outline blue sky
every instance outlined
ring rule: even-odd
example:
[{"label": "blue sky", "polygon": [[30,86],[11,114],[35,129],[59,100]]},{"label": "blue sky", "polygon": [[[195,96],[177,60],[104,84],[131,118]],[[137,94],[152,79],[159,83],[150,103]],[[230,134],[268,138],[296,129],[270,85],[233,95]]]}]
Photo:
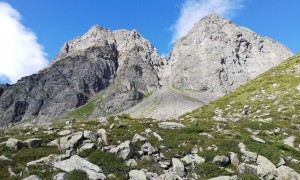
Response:
[{"label": "blue sky", "polygon": [[[300,23],[299,25],[300,14],[298,11],[300,4],[300,0],[153,0],[149,1],[143,0],[132,0],[128,1],[120,0],[101,1],[93,0],[76,1],[64,0],[51,0],[47,1],[35,0],[0,0],[0,2],[7,3],[20,14],[19,22],[37,38],[36,43],[42,51],[37,55],[42,58],[41,64],[31,71],[34,72],[45,65],[45,60],[50,61],[57,55],[63,43],[83,34],[92,26],[96,24],[113,30],[120,29],[135,29],[139,32],[157,48],[160,54],[165,53],[169,53],[172,47],[171,42],[177,38],[178,32],[188,26],[188,21],[198,21],[201,16],[216,10],[237,24],[247,27],[263,36],[267,36],[287,46],[294,53],[300,52],[300,46],[298,45],[300,41]],[[14,74],[14,68],[7,73],[1,72],[0,66],[0,82],[14,82],[20,77]],[[2,29],[2,23],[0,20],[0,34],[3,34]],[[183,25],[177,25],[181,17]],[[28,65],[19,68],[29,67],[33,65]],[[196,12],[188,12],[191,11],[198,11],[198,16]],[[184,19],[184,13],[188,14]],[[32,72],[26,72],[25,76]]]}]

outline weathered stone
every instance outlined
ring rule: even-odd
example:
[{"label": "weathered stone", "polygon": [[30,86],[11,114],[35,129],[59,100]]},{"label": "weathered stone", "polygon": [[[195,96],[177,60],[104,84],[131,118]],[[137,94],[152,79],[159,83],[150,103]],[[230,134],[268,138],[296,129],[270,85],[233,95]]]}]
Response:
[{"label": "weathered stone", "polygon": [[211,134],[204,132],[202,133],[199,134],[199,135],[208,137],[210,139],[214,139],[214,138]]},{"label": "weathered stone", "polygon": [[163,139],[160,135],[155,132],[153,132],[153,136],[157,138],[158,141],[163,141]]},{"label": "weathered stone", "polygon": [[93,150],[97,148],[95,144],[93,143],[87,143],[83,145],[79,150],[81,152],[85,151],[89,151]]},{"label": "weathered stone", "polygon": [[130,167],[138,166],[137,165],[137,163],[135,159],[130,159],[126,161],[126,165]]},{"label": "weathered stone", "polygon": [[295,138],[294,136],[289,136],[291,137],[286,137],[288,138],[283,139],[283,143],[289,146],[294,148],[294,144]]},{"label": "weathered stone", "polygon": [[41,159],[36,160],[26,163],[26,167],[30,167],[31,166],[36,167],[40,167],[44,165],[51,166],[53,166],[53,164],[58,162],[64,159],[66,157],[63,155],[48,155],[50,156],[39,158]]},{"label": "weathered stone", "polygon": [[73,133],[69,130],[63,130],[57,133],[57,134],[61,136],[65,136],[70,134]]},{"label": "weathered stone", "polygon": [[265,144],[265,141],[260,138],[256,137],[255,135],[251,135],[251,137],[254,141]]},{"label": "weathered stone", "polygon": [[31,176],[21,179],[23,180],[42,180],[36,175],[32,175]]},{"label": "weathered stone", "polygon": [[62,137],[59,140],[59,147],[63,150],[73,149],[76,148],[82,143],[83,139],[83,133],[81,132],[77,132],[75,133],[74,133],[70,135]]},{"label": "weathered stone", "polygon": [[17,150],[21,149],[23,145],[22,141],[17,139],[11,138],[9,138],[6,142],[6,146],[10,148],[16,149]]},{"label": "weathered stone", "polygon": [[173,172],[167,172],[164,174],[160,175],[158,179],[161,180],[181,180],[184,178],[182,178],[178,175]]},{"label": "weathered stone", "polygon": [[237,166],[241,163],[240,162],[238,158],[238,155],[236,153],[230,152],[230,160],[231,164],[235,165],[233,166]]},{"label": "weathered stone", "polygon": [[74,170],[80,170],[86,172],[89,178],[90,179],[95,180],[102,179],[106,179],[106,176],[102,173],[102,169],[96,165],[91,163],[88,161],[76,155],[74,155],[69,159],[55,163],[54,166],[55,167],[69,173],[70,172]]},{"label": "weathered stone", "polygon": [[165,129],[179,129],[187,127],[182,124],[174,122],[162,122],[158,124],[159,127]]},{"label": "weathered stone", "polygon": [[53,178],[53,180],[68,180],[68,175],[69,174],[63,172],[56,174]]},{"label": "weathered stone", "polygon": [[94,142],[96,142],[99,136],[97,133],[89,130],[85,130],[83,134],[84,138],[88,139]]},{"label": "weathered stone", "polygon": [[158,165],[164,169],[168,169],[171,165],[172,164],[168,161],[162,161],[158,162]]},{"label": "weathered stone", "polygon": [[244,174],[248,173],[253,174],[257,174],[257,166],[250,164],[244,163],[242,163],[238,166],[238,170],[240,174]]},{"label": "weathered stone", "polygon": [[133,155],[133,149],[132,145],[130,141],[126,141],[122,143],[116,147],[111,149],[109,152],[117,155],[117,156],[122,158],[125,159],[131,158]]},{"label": "weathered stone", "polygon": [[101,139],[106,146],[108,146],[110,142],[110,140],[109,135],[105,129],[100,129],[96,131],[98,132],[97,133],[100,135]]},{"label": "weathered stone", "polygon": [[256,160],[258,156],[258,154],[253,152],[248,151],[247,152],[246,147],[243,143],[239,143],[239,145],[240,151],[243,156],[242,159],[246,162],[256,162]]},{"label": "weathered stone", "polygon": [[43,141],[41,140],[43,139],[35,138],[34,139],[30,139],[23,141],[23,144],[28,147],[31,148],[36,148],[41,146]]},{"label": "weathered stone", "polygon": [[158,178],[158,174],[156,173],[150,172],[146,172],[146,175],[147,179],[152,180],[154,180]]},{"label": "weathered stone", "polygon": [[13,161],[9,158],[3,155],[0,156],[0,161],[6,161],[11,162]]},{"label": "weathered stone", "polygon": [[143,145],[142,144],[141,150],[145,153],[143,154],[150,155],[151,155],[158,152],[158,149],[153,147],[151,144],[151,143],[148,142],[146,143]]},{"label": "weathered stone", "polygon": [[181,160],[187,163],[190,163],[195,164],[193,163],[200,164],[205,163],[205,159],[201,157],[196,154],[190,154],[188,155],[187,155],[183,158]]},{"label": "weathered stone", "polygon": [[146,180],[147,178],[144,171],[140,170],[131,170],[129,173],[129,179],[132,180]]},{"label": "weathered stone", "polygon": [[210,180],[238,180],[238,177],[236,176],[220,176],[218,177],[217,177],[209,179]]},{"label": "weathered stone", "polygon": [[133,143],[139,142],[137,141],[143,142],[147,141],[147,138],[144,137],[138,134],[135,134],[132,140],[132,144]]},{"label": "weathered stone", "polygon": [[279,167],[286,164],[285,160],[283,159],[285,158],[280,157],[280,159],[277,165],[277,167]]},{"label": "weathered stone", "polygon": [[300,83],[296,88],[296,91],[297,89],[299,93],[300,91]]},{"label": "weathered stone", "polygon": [[212,162],[213,163],[214,163],[220,166],[225,166],[230,163],[230,159],[226,156],[215,156]]},{"label": "weathered stone", "polygon": [[172,158],[172,165],[173,173],[181,177],[185,176],[186,174],[184,165],[180,160],[176,158]]},{"label": "weathered stone", "polygon": [[291,168],[287,166],[281,166],[276,169],[276,171],[277,179],[280,180],[299,180],[300,178],[300,174],[296,172],[296,171]]},{"label": "weathered stone", "polygon": [[257,162],[257,173],[258,175],[263,177],[264,176],[274,171],[275,171],[276,167],[275,165],[266,158],[260,155],[258,155]]},{"label": "weathered stone", "polygon": [[114,119],[114,121],[120,121],[120,118],[117,116],[115,116]]}]

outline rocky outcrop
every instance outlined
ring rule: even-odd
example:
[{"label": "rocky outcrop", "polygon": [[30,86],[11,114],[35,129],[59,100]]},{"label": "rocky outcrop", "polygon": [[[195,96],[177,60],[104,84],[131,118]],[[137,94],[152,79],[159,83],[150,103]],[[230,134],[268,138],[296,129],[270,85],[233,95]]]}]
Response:
[{"label": "rocky outcrop", "polygon": [[160,66],[162,66],[163,62],[150,42],[145,39],[138,33],[134,30],[130,31],[125,30],[113,31],[97,26],[94,26],[84,35],[64,44],[59,55],[52,62],[49,66],[38,73],[21,79],[15,85],[0,85],[0,126],[4,126],[24,120],[30,120],[35,119],[39,122],[43,122],[51,120],[59,116],[68,110],[76,108],[85,104],[99,92],[105,90],[105,96],[102,101],[98,106],[108,112],[117,112],[129,108],[137,103],[150,91],[156,90],[159,86]]}]

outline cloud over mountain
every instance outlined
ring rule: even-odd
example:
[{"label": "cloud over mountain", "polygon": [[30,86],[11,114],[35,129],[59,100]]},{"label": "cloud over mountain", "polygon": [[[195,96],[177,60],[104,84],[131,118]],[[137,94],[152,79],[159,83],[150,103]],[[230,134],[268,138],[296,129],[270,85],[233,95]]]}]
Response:
[{"label": "cloud over mountain", "polygon": [[181,7],[180,14],[180,15],[176,22],[172,27],[173,33],[172,42],[170,43],[173,43],[178,39],[182,37],[188,33],[193,27],[195,23],[196,23],[202,18],[212,13],[216,13],[222,16],[229,18],[233,16],[237,10],[243,7],[243,2],[246,0],[185,0]]}]

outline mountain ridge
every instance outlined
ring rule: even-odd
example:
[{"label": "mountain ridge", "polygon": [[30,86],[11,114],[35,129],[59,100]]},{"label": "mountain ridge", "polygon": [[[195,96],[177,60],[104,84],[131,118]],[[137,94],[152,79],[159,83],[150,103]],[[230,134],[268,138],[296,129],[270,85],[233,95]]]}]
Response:
[{"label": "mountain ridge", "polygon": [[[102,111],[112,114],[121,112],[125,112],[136,117],[154,118],[153,114],[161,114],[162,118],[176,118],[181,115],[221,96],[232,89],[227,88],[230,80],[243,79],[232,82],[236,87],[255,76],[231,76],[230,72],[239,73],[238,67],[244,71],[256,67],[263,68],[255,74],[258,74],[277,64],[286,58],[292,55],[285,47],[274,41],[267,42],[263,48],[268,51],[251,58],[255,60],[262,57],[270,61],[256,65],[250,64],[244,67],[238,64],[252,52],[247,49],[247,42],[242,39],[243,35],[232,38],[242,40],[234,44],[230,39],[230,30],[239,27],[224,18],[214,14],[203,18],[189,34],[176,42],[169,60],[159,55],[153,45],[134,30],[118,30],[114,31],[95,25],[87,33],[64,44],[58,56],[44,69],[37,74],[23,78],[13,85],[9,86],[0,85],[0,126],[4,126],[21,121],[46,122],[58,118],[69,111],[85,104],[95,98],[102,100],[93,104],[97,112],[93,114],[93,118],[106,115]],[[140,110],[135,114],[129,110],[140,103],[143,99],[147,99],[147,94],[155,94],[161,97],[171,97],[161,99],[163,106],[173,108],[172,104],[176,106],[172,111],[176,113],[168,116],[169,110],[164,113],[158,109],[147,115]],[[227,37],[226,41],[231,42],[234,47],[239,46],[242,52],[237,52],[224,45],[223,38]],[[223,66],[222,59],[234,62],[226,66],[225,71],[212,66]],[[223,43],[223,52],[212,56],[211,52],[217,52]],[[207,46],[199,46],[194,44],[195,41],[202,42],[207,42]],[[210,57],[215,61],[208,61],[200,57]],[[248,32],[247,28],[241,28],[236,31]],[[154,102],[146,103],[148,110]],[[224,84],[220,84],[217,76],[221,77]],[[228,28],[225,33],[219,26]],[[180,106],[175,103],[180,101],[185,102]],[[194,106],[183,106],[190,103]],[[212,88],[217,94],[212,93]],[[214,74],[205,73],[209,71]],[[213,26],[217,23],[217,28]],[[208,88],[203,88],[206,84]],[[204,28],[209,30],[200,30]],[[206,62],[211,63],[203,65]],[[202,23],[203,27],[198,24]],[[203,56],[199,56],[202,52]]]}]

